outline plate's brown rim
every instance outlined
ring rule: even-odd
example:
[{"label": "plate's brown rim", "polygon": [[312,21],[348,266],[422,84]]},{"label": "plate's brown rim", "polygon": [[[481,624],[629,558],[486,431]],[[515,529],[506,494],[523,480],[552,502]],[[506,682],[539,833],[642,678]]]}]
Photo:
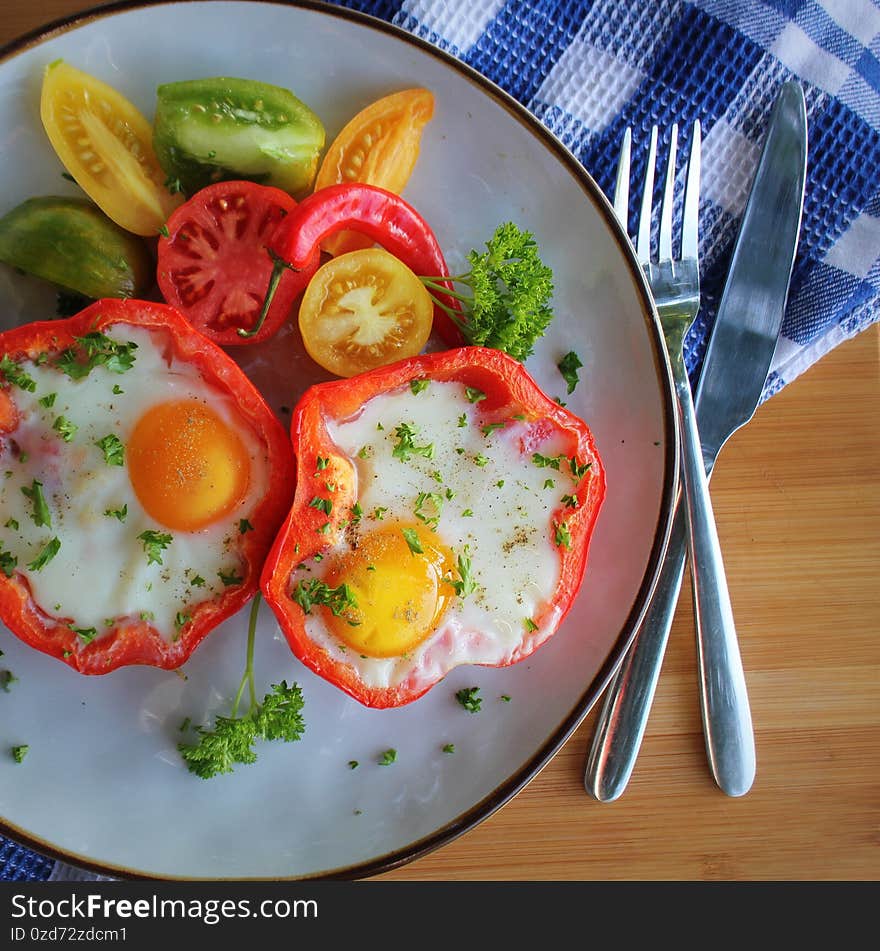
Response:
[{"label": "plate's brown rim", "polygon": [[[371,877],[394,870],[444,846],[488,818],[524,788],[544,768],[586,716],[610,680],[635,636],[653,592],[670,535],[677,487],[679,436],[674,407],[674,390],[659,319],[647,283],[626,236],[604,194],[575,155],[524,106],[481,73],[426,40],[375,16],[315,0],[248,0],[262,4],[305,9],[357,23],[389,35],[418,48],[457,71],[503,107],[554,154],[570,172],[603,217],[629,266],[654,351],[655,368],[666,400],[663,408],[665,473],[655,541],[640,588],[616,644],[577,703],[526,764],[492,792],[455,819],[426,836],[402,848],[367,861],[306,876],[277,877],[217,878],[209,881],[228,882],[353,880]],[[63,17],[21,35],[0,48],[0,64],[15,55],[66,32],[105,17],[145,7],[207,2],[211,0],[118,0]],[[206,881],[190,876],[165,877],[95,861],[61,849],[13,826],[0,816],[0,832],[24,846],[53,859],[63,861],[96,874],[124,879],[167,881]]]}]

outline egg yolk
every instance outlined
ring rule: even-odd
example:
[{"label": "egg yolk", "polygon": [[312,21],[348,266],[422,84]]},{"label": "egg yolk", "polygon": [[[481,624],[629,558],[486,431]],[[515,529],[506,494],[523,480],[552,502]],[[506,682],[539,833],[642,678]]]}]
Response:
[{"label": "egg yolk", "polygon": [[382,658],[400,656],[426,639],[436,628],[454,592],[453,588],[443,581],[444,576],[455,576],[455,561],[450,551],[441,544],[433,532],[421,525],[390,524],[363,536],[355,548],[341,557],[328,574],[327,581],[333,588],[346,583],[355,604],[338,615],[326,614],[332,632],[348,646],[369,657]]},{"label": "egg yolk", "polygon": [[138,421],[126,447],[128,471],[134,491],[147,513],[167,528],[183,531],[197,531],[225,516],[241,502],[248,488],[250,461],[241,437],[210,408],[194,400],[180,400],[158,404],[147,411]]}]

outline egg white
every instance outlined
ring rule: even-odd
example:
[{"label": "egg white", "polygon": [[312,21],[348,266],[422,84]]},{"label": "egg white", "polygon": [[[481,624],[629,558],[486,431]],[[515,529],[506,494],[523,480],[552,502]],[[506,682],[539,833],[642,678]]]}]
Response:
[{"label": "egg white", "polygon": [[[560,559],[552,526],[553,514],[574,486],[566,470],[537,466],[523,448],[529,424],[511,416],[503,427],[484,432],[477,403],[471,402],[463,383],[431,381],[426,388],[414,393],[409,386],[369,399],[355,419],[327,422],[328,435],[339,450],[351,460],[356,474],[356,493],[362,513],[357,528],[361,534],[393,521],[419,524],[414,514],[419,493],[432,491],[442,496],[436,535],[456,556],[467,551],[478,590],[466,597],[454,597],[433,634],[403,656],[387,658],[364,657],[341,643],[324,623],[321,611],[311,611],[305,619],[308,637],[354,668],[368,687],[394,687],[406,679],[415,686],[432,683],[461,663],[498,665],[512,660],[529,622],[551,599],[559,583]],[[394,455],[399,425],[412,426],[415,446],[433,446],[431,459],[417,453],[404,460]],[[344,553],[352,542],[350,533],[340,537],[319,561],[300,567],[312,577],[324,578],[334,554]],[[542,452],[552,456],[562,449],[550,439],[542,447]],[[544,622],[555,629],[555,617]]]},{"label": "egg white", "polygon": [[[168,640],[173,640],[191,607],[224,591],[221,575],[242,575],[242,560],[235,552],[240,520],[249,518],[268,485],[268,462],[263,445],[235,409],[232,398],[209,384],[195,367],[180,360],[168,360],[162,332],[117,325],[105,333],[116,342],[137,344],[133,367],[119,374],[99,365],[81,379],[73,380],[48,361],[40,365],[30,360],[19,364],[37,384],[34,392],[10,388],[21,421],[0,446],[0,546],[17,558],[17,570],[26,578],[36,605],[49,616],[68,620],[72,627],[107,632],[116,619],[146,619]],[[250,481],[246,496],[228,517],[201,530],[188,532],[164,528],[143,509],[130,483],[127,466],[108,465],[96,442],[113,433],[126,445],[139,419],[151,406],[171,400],[190,399],[209,405],[241,438],[250,458]],[[51,515],[51,526],[35,525],[33,503],[21,490],[39,481]],[[161,553],[162,564],[150,563],[140,534],[148,530],[170,534],[173,540]],[[38,571],[26,567],[53,536],[61,542],[57,555]],[[60,416],[78,428],[69,443],[52,426]],[[47,408],[39,400],[55,393],[54,403]],[[124,521],[110,513],[126,509]]]}]

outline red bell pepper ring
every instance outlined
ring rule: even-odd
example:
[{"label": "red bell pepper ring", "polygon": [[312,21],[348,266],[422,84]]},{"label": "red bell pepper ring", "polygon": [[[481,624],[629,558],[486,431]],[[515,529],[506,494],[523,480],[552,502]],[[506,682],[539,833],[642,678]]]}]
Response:
[{"label": "red bell pepper ring", "polygon": [[[343,183],[322,188],[308,196],[278,224],[269,248],[276,257],[276,269],[280,272],[285,265],[297,271],[313,271],[318,263],[322,241],[341,231],[350,230],[364,233],[409,267],[417,276],[438,279],[439,283],[452,289],[451,283],[441,280],[449,276],[449,270],[435,234],[421,215],[398,194],[365,183]],[[460,332],[443,308],[435,303],[434,326],[448,346],[460,346],[464,341]],[[455,311],[461,311],[461,303],[456,299],[437,291],[438,299]]]},{"label": "red bell pepper ring", "polygon": [[[591,432],[585,422],[544,394],[522,364],[496,349],[465,347],[408,358],[348,379],[319,384],[306,391],[293,412],[291,434],[297,465],[297,487],[292,507],[265,562],[260,584],[266,601],[271,606],[293,653],[309,668],[368,707],[383,708],[399,706],[417,699],[446,674],[440,674],[430,683],[408,679],[390,686],[367,685],[343,653],[328,650],[308,637],[305,611],[293,598],[294,587],[305,575],[296,569],[325,554],[344,531],[356,499],[356,462],[341,451],[328,434],[327,422],[354,418],[373,397],[408,387],[413,379],[459,382],[485,395],[477,403],[481,417],[489,421],[516,416],[528,425],[520,446],[525,466],[534,464],[533,456],[550,439],[565,447],[565,472],[571,465],[575,483],[567,503],[554,513],[548,529],[559,559],[558,586],[524,629],[517,649],[502,667],[528,657],[555,632],[572,605],[583,580],[591,536],[605,495],[605,473]],[[333,507],[329,515],[313,507],[313,498],[325,494],[328,481],[335,487]],[[565,542],[561,542],[553,529],[565,525]]]},{"label": "red bell pepper ring", "polygon": [[[247,532],[235,525],[235,548],[243,563],[240,579],[225,587],[220,595],[192,606],[176,639],[166,639],[150,622],[139,617],[119,619],[87,644],[71,629],[70,620],[54,617],[35,602],[26,577],[20,571],[0,572],[0,618],[19,639],[84,674],[103,674],[124,665],[142,664],[167,669],[179,667],[212,629],[243,607],[257,592],[261,566],[292,499],[293,464],[286,430],[235,362],[221,349],[191,327],[178,311],[164,304],[135,300],[100,300],[69,319],[31,323],[0,333],[0,355],[20,364],[24,361],[49,362],[91,332],[105,332],[116,325],[148,329],[157,335],[169,359],[182,361],[196,367],[207,384],[232,398],[240,418],[264,445],[269,469],[268,490],[249,516]],[[13,436],[20,417],[15,406],[15,386],[0,387],[0,446]]]}]

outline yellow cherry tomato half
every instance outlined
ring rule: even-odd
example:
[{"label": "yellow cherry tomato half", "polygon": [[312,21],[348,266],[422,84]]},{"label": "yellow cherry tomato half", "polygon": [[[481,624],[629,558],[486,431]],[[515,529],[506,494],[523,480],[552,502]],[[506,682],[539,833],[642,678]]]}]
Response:
[{"label": "yellow cherry tomato half", "polygon": [[331,259],[316,271],[304,293],[299,312],[299,325],[306,352],[323,368],[340,377],[347,377],[418,354],[424,347],[430,334],[433,316],[433,302],[422,282],[405,264],[383,249],[376,247],[350,252]]},{"label": "yellow cherry tomato half", "polygon": [[[416,88],[401,91],[384,97],[367,106],[348,122],[329,147],[317,175],[315,189],[334,184],[353,182],[372,184],[400,194],[409,180],[419,154],[423,129],[433,116],[434,96],[428,89]],[[358,232],[343,232],[328,239],[324,246],[329,253],[338,254],[371,246],[371,240]]]},{"label": "yellow cherry tomato half", "polygon": [[183,196],[171,193],[164,185],[166,178],[152,148],[152,126],[134,105],[109,85],[61,61],[48,65],[44,75],[41,94],[41,119],[51,143],[66,170],[107,216],[127,231],[144,236],[156,235],[164,225],[169,215],[183,200]]}]

